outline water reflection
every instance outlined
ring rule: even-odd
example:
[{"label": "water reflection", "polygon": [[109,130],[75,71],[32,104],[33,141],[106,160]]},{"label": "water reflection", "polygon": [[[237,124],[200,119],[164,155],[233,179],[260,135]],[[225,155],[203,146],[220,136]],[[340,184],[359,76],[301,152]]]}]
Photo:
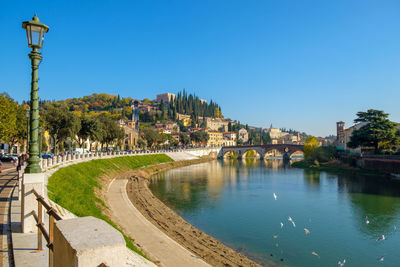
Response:
[{"label": "water reflection", "polygon": [[[352,262],[351,266],[372,266],[379,254],[386,253],[385,264],[393,266],[400,261],[400,255],[397,254],[396,245],[400,242],[400,182],[380,177],[360,175],[336,174],[311,170],[293,169],[281,160],[272,159],[260,160],[247,158],[242,160],[225,159],[177,169],[156,175],[150,187],[155,195],[179,213],[191,223],[233,247],[241,248],[249,255],[255,255],[261,259],[270,259],[270,253],[283,255],[290,266],[319,266],[326,264],[335,266],[340,258],[345,256]],[[287,221],[287,215],[296,219],[297,228],[289,227]],[[316,263],[310,252],[318,249],[319,254],[324,256]],[[389,239],[379,243],[374,240],[384,233]],[[311,230],[311,235],[304,237],[303,226]],[[278,201],[273,200],[272,192],[278,193]],[[271,240],[271,236],[279,234],[279,240]],[[286,224],[282,230],[279,225],[282,220]],[[366,224],[365,219],[367,215],[371,224]],[[278,241],[279,249],[275,246]],[[395,231],[396,224],[399,230]]]}]

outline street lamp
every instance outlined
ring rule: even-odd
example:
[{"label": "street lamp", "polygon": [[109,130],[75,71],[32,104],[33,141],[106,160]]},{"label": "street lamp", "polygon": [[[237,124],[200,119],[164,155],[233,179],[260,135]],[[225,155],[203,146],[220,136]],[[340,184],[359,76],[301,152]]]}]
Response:
[{"label": "street lamp", "polygon": [[26,150],[26,154],[30,153],[29,152],[29,144],[30,142],[29,137],[30,129],[29,125],[30,111],[29,109],[26,110],[27,126],[27,137]]},{"label": "street lamp", "polygon": [[22,27],[26,30],[28,45],[33,51],[28,55],[31,60],[32,72],[31,88],[30,111],[30,117],[29,122],[30,126],[29,139],[29,155],[28,164],[25,170],[25,173],[41,173],[41,168],[39,164],[40,160],[39,155],[38,139],[39,123],[39,102],[38,89],[39,91],[38,82],[38,70],[40,62],[42,58],[41,54],[37,51],[43,47],[44,34],[48,32],[49,28],[48,26],[40,22],[36,14],[35,14],[32,20],[23,22]]}]

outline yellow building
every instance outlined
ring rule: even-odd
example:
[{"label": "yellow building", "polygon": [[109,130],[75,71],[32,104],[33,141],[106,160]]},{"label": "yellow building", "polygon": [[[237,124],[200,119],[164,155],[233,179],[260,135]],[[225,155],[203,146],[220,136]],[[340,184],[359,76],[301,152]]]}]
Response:
[{"label": "yellow building", "polygon": [[191,125],[192,121],[190,118],[185,118],[181,120],[183,121],[182,122],[183,126],[185,126],[186,127]]},{"label": "yellow building", "polygon": [[209,137],[209,141],[208,139],[207,145],[211,147],[222,146],[223,144],[223,134],[222,132],[210,131],[209,133],[208,131]]}]

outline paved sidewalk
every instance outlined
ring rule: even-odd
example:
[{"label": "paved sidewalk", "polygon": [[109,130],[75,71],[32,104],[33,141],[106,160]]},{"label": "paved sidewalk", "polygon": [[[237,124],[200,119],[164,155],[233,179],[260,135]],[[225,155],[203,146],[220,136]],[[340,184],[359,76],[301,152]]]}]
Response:
[{"label": "paved sidewalk", "polygon": [[117,179],[110,183],[107,194],[107,204],[113,212],[113,221],[118,222],[126,234],[135,239],[135,242],[141,245],[141,248],[148,256],[159,263],[157,265],[170,267],[183,266],[189,266],[193,267],[198,266],[211,266],[194,255],[175,241],[169,237],[150,222],[140,213],[130,201],[126,192],[126,188],[127,180],[121,180]]},{"label": "paved sidewalk", "polygon": [[0,175],[0,230],[1,236],[0,240],[1,252],[0,257],[1,255],[0,267],[7,266],[13,266],[13,253],[11,243],[11,231],[9,227],[11,225],[9,215],[9,210],[10,198],[14,188],[17,183],[18,179],[18,173],[13,169],[3,171]]}]

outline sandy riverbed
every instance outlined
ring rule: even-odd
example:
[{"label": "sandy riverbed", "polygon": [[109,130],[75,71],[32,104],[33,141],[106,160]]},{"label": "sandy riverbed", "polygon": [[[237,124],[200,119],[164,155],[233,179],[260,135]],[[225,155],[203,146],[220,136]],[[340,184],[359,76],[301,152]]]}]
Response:
[{"label": "sandy riverbed", "polygon": [[[246,257],[221,243],[212,237],[200,231],[187,222],[152,194],[148,186],[150,175],[155,171],[144,171],[140,170],[135,172],[131,172],[127,188],[128,196],[130,200],[139,211],[151,222],[170,237],[187,249],[213,266],[261,266]],[[156,171],[165,170],[174,166],[157,168]]]}]

